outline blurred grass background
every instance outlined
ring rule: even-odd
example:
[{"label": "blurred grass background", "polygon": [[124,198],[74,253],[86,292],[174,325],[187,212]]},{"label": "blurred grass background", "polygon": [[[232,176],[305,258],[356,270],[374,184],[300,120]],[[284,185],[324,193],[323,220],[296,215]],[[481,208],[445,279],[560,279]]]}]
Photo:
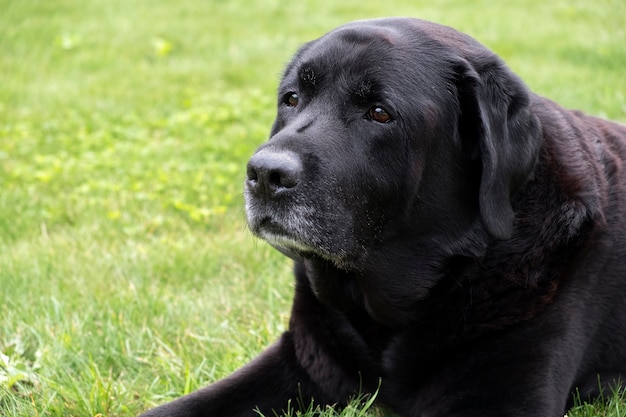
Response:
[{"label": "blurred grass background", "polygon": [[[231,372],[255,355],[284,329],[289,312],[292,288],[289,261],[249,235],[243,214],[242,185],[247,158],[267,136],[274,114],[275,90],[283,66],[299,45],[349,20],[392,15],[416,16],[446,24],[471,34],[501,55],[532,89],[564,105],[607,118],[626,121],[626,4],[623,0],[575,1],[388,1],[235,1],[63,0],[0,0],[0,416],[130,416],[204,385]],[[626,415],[619,399],[607,406],[580,407],[573,416]]]}]

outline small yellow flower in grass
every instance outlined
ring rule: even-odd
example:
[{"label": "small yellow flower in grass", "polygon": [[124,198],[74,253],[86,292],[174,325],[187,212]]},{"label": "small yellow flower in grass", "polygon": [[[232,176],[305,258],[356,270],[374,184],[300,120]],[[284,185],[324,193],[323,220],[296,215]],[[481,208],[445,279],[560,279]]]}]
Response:
[{"label": "small yellow flower in grass", "polygon": [[107,211],[107,218],[111,219],[112,220],[116,220],[120,218],[121,216],[121,212],[118,210]]},{"label": "small yellow flower in grass", "polygon": [[165,39],[157,37],[153,39],[152,44],[153,50],[156,55],[160,57],[164,57],[170,54],[173,49],[173,43]]}]

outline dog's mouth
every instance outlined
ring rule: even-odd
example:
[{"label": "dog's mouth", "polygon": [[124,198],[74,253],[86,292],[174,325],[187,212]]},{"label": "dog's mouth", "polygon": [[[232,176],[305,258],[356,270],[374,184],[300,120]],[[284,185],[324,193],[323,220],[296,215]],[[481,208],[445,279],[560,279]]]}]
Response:
[{"label": "dog's mouth", "polygon": [[302,237],[298,236],[292,231],[287,229],[281,224],[276,222],[269,217],[265,217],[250,227],[253,233],[267,242],[282,253],[295,260],[300,260],[307,254],[315,253],[316,251],[312,246],[304,242]]},{"label": "dog's mouth", "polygon": [[[264,240],[283,254],[292,259],[298,261],[305,259],[324,259],[344,269],[348,269],[361,254],[362,250],[355,250],[354,240],[351,227],[352,221],[339,210],[331,211],[325,208],[315,208],[310,204],[301,204],[289,205],[267,204],[249,193],[246,196],[246,211],[249,228],[254,235]],[[318,213],[326,213],[322,216]]]},{"label": "dog's mouth", "polygon": [[323,259],[332,263],[342,269],[348,270],[354,267],[354,261],[358,258],[346,251],[332,252],[326,248],[322,242],[316,243],[315,238],[307,239],[306,230],[292,230],[287,228],[282,224],[277,222],[270,217],[268,217],[250,225],[252,232],[258,237],[264,240],[280,252],[290,258],[296,261],[301,261],[305,259]]}]

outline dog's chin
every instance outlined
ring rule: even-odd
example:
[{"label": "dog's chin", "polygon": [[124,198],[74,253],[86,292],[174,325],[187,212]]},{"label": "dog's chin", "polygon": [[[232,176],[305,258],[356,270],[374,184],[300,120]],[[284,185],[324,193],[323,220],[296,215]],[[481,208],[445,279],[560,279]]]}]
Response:
[{"label": "dog's chin", "polygon": [[281,224],[268,217],[261,219],[249,215],[248,223],[251,231],[258,237],[264,240],[276,249],[288,257],[294,260],[299,261],[316,252],[315,246],[305,243],[304,239],[298,236],[302,233],[296,233],[286,228]]},{"label": "dog's chin", "polygon": [[333,264],[342,269],[346,269],[349,263],[346,258],[345,254],[342,256],[326,250],[321,246],[308,243],[303,239],[296,238],[282,228],[270,227],[265,227],[261,226],[253,229],[253,233],[264,240],[281,253],[295,261],[301,261],[305,259],[323,259]]},{"label": "dog's chin", "polygon": [[312,254],[313,250],[307,246],[296,240],[286,236],[268,232],[260,231],[258,235],[281,253],[290,258],[296,261],[300,261],[306,258],[306,254]]}]

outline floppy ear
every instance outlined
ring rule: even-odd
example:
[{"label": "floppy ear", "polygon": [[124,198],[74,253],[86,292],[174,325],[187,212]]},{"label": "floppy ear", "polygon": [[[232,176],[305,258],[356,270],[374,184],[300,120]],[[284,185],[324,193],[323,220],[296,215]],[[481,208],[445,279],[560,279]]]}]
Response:
[{"label": "floppy ear", "polygon": [[466,157],[473,159],[479,158],[482,170],[479,194],[479,203],[481,218],[488,232],[496,238],[503,239],[510,237],[513,228],[514,214],[511,204],[512,194],[529,178],[536,163],[541,143],[540,124],[530,108],[530,99],[528,89],[516,75],[494,56],[485,58],[488,62],[478,69],[463,59],[455,65],[456,84],[461,114],[459,121],[459,134]]}]

